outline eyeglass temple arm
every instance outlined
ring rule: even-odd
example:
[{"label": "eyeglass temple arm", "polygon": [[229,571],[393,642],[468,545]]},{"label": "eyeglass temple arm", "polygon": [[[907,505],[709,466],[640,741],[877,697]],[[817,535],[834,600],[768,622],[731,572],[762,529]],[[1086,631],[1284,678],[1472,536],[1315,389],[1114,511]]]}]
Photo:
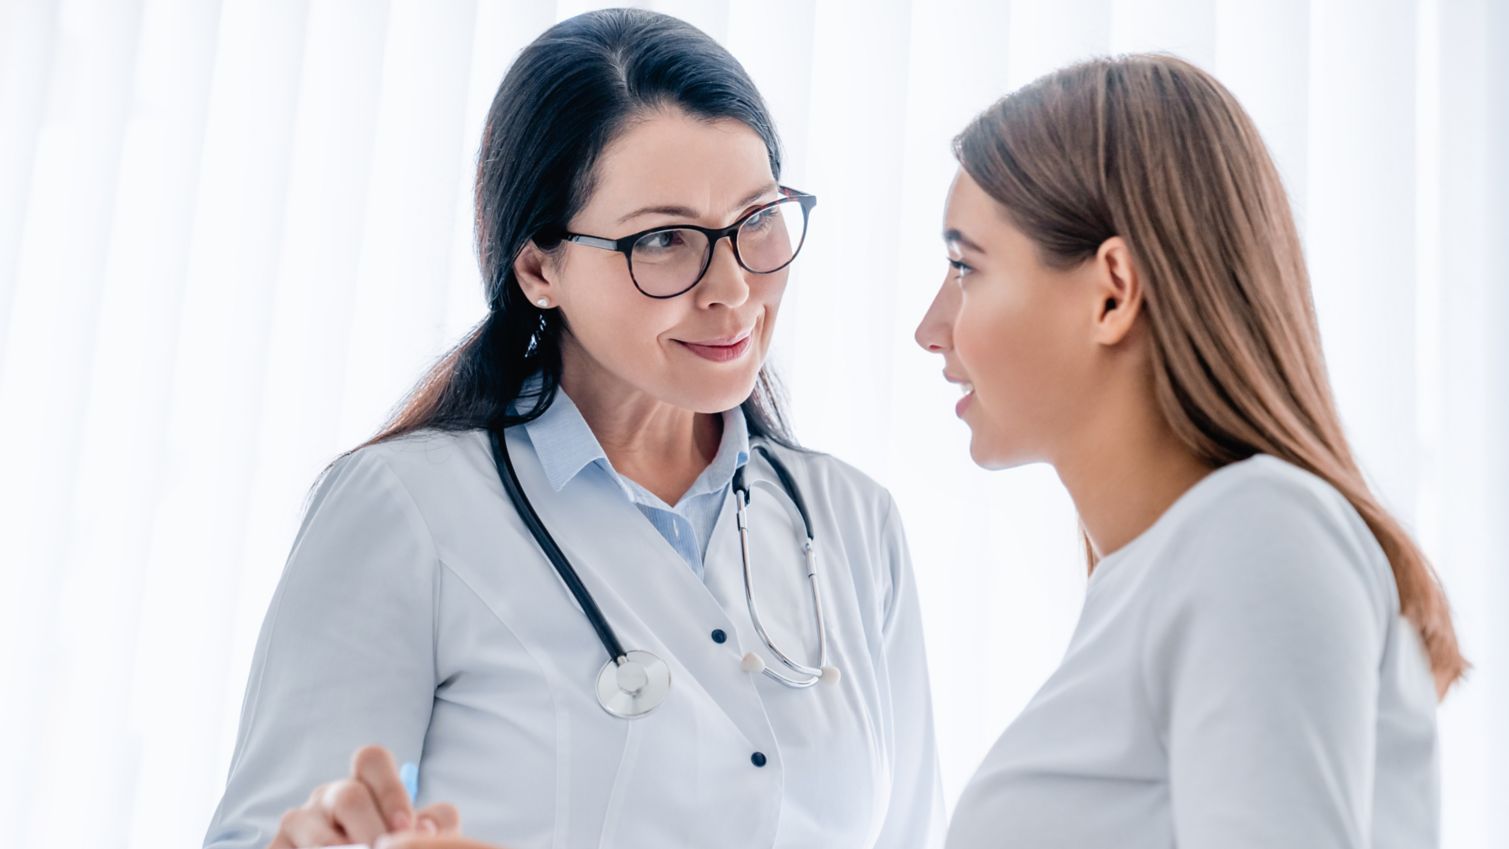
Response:
[{"label": "eyeglass temple arm", "polygon": [[568,241],[597,248],[617,251],[622,249],[618,241],[588,235],[572,234],[567,234],[562,241]]}]

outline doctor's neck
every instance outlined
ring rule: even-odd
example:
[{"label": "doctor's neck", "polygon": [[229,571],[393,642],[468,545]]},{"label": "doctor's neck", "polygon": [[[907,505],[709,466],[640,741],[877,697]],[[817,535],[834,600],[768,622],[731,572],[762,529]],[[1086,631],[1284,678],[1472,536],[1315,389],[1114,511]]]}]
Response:
[{"label": "doctor's neck", "polygon": [[615,471],[649,490],[673,507],[714,459],[722,437],[722,415],[700,413],[668,403],[617,377],[569,346],[563,352],[562,386],[599,442]]}]

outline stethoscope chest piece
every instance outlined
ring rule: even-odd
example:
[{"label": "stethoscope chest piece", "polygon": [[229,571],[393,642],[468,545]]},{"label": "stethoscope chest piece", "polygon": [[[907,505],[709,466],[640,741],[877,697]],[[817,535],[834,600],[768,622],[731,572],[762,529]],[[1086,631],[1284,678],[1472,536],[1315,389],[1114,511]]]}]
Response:
[{"label": "stethoscope chest piece", "polygon": [[652,711],[664,701],[670,689],[670,670],[665,662],[650,652],[634,650],[625,654],[623,664],[616,659],[608,661],[600,671],[597,682],[598,701],[605,711],[620,718],[630,719],[642,716]]}]

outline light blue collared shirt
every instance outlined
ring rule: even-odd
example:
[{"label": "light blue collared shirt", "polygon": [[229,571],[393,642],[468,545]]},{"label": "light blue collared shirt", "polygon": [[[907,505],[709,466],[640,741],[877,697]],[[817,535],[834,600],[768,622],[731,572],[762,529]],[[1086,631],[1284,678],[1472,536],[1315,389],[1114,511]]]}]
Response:
[{"label": "light blue collared shirt", "polygon": [[589,468],[609,476],[701,580],[704,576],[704,557],[734,473],[749,460],[749,435],[742,409],[737,407],[722,414],[724,425],[720,445],[713,460],[673,508],[639,484],[621,475],[612,467],[602,447],[571,399],[561,389],[550,407],[540,417],[524,425],[551,486],[558,492],[570,481]]}]

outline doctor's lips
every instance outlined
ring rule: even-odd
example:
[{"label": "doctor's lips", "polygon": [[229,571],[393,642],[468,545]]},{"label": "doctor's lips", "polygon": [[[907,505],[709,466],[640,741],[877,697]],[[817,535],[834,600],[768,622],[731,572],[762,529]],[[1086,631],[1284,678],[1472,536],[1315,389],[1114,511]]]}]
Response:
[{"label": "doctor's lips", "polygon": [[715,362],[729,362],[742,356],[752,345],[752,329],[734,336],[693,342],[681,340],[675,340],[696,355]]},{"label": "doctor's lips", "polygon": [[964,413],[974,398],[974,388],[971,382],[950,374],[945,371],[944,376],[947,381],[958,386],[964,394],[960,400],[956,405],[956,415],[962,417]]}]

